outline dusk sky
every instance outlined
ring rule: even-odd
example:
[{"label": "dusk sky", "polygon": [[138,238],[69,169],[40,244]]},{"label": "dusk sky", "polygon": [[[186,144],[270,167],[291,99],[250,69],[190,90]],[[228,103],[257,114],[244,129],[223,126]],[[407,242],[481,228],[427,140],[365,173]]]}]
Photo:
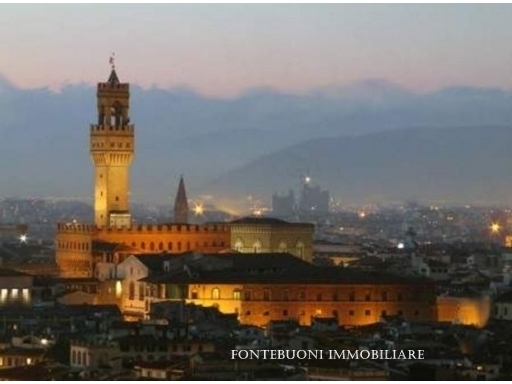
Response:
[{"label": "dusk sky", "polygon": [[382,78],[415,90],[430,90],[453,85],[468,85],[512,88],[512,25],[512,5],[500,5],[238,5],[10,5],[2,4],[0,8],[0,34],[3,40],[0,55],[0,74],[16,85],[29,88],[48,86],[54,88],[71,83],[94,83],[108,75],[108,58],[115,51],[118,72],[122,80],[146,86],[154,85],[165,87],[186,86],[206,95],[231,96],[255,87],[269,87],[288,92],[299,92],[327,85],[342,85],[369,78]]}]

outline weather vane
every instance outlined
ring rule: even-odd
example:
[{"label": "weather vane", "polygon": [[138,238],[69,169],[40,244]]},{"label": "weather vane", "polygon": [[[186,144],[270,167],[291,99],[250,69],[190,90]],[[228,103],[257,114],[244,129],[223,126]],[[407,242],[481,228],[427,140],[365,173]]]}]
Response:
[{"label": "weather vane", "polygon": [[112,67],[112,70],[116,69],[115,68],[115,53],[114,51],[110,57],[109,62]]}]

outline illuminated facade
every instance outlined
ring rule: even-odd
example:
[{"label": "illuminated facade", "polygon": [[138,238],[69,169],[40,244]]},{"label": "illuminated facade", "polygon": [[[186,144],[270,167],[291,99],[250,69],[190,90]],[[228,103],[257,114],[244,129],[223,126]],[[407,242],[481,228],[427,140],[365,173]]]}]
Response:
[{"label": "illuminated facade", "polygon": [[118,266],[123,278],[123,314],[147,319],[152,303],[164,301],[183,301],[209,307],[213,306],[225,313],[236,313],[241,323],[263,326],[272,320],[297,319],[302,325],[310,325],[314,317],[335,317],[340,325],[356,326],[378,322],[382,316],[400,315],[407,319],[422,321],[437,321],[435,283],[426,279],[409,279],[372,273],[359,273],[338,268],[328,268],[316,267],[302,261],[290,254],[278,254],[242,255],[238,254],[210,255],[189,254],[169,259],[143,255],[130,258]]},{"label": "illuminated facade", "polygon": [[2,268],[0,268],[0,306],[21,305],[30,305],[32,301],[33,280],[33,276],[16,271]]},{"label": "illuminated facade", "polygon": [[[206,252],[219,252],[230,247],[230,234],[229,227],[225,225],[190,225],[185,222],[154,225],[133,225],[129,205],[129,168],[135,153],[135,128],[129,118],[130,98],[129,84],[120,82],[113,67],[108,80],[97,85],[97,124],[91,125],[90,132],[90,152],[95,169],[94,194],[94,224],[70,223],[58,223],[56,240],[56,260],[59,267],[59,274],[63,277],[90,277],[96,275],[97,259],[94,244],[100,241],[131,247],[131,253],[157,252],[180,253],[190,250]],[[180,202],[178,219],[182,221],[187,214],[183,180],[181,180],[179,192]]]},{"label": "illuminated facade", "polygon": [[290,223],[279,219],[271,218],[248,217],[230,222],[231,234],[231,249],[235,250],[242,253],[290,253],[302,260],[311,262],[313,257],[313,244],[314,225],[306,223]]},{"label": "illuminated facade", "polygon": [[[90,153],[95,168],[94,185],[94,224],[72,223],[58,223],[56,240],[56,258],[60,276],[73,278],[94,277],[108,279],[116,265],[130,255],[157,252],[175,254],[191,251],[217,253],[232,249],[243,253],[288,252],[303,260],[311,261],[314,226],[310,224],[288,223],[274,219],[248,218],[227,223],[196,225],[188,224],[189,209],[183,179],[180,180],[175,202],[173,223],[142,225],[133,225],[129,203],[129,168],[135,155],[135,127],[130,120],[130,93],[129,84],[120,82],[116,72],[113,67],[108,80],[97,85],[97,123],[90,126]],[[98,248],[99,243],[110,243],[116,250],[105,252]]]}]

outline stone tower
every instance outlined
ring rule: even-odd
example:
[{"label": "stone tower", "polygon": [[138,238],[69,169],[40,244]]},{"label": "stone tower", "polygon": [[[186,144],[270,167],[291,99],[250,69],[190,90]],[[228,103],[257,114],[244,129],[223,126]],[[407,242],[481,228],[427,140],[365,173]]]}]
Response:
[{"label": "stone tower", "polygon": [[181,175],[178,189],[175,200],[174,207],[174,222],[177,223],[184,224],[188,223],[188,218],[189,210],[187,198],[185,188],[183,177]]},{"label": "stone tower", "polygon": [[131,217],[129,207],[129,168],[134,156],[134,126],[130,124],[129,113],[129,84],[120,82],[111,58],[112,68],[108,81],[97,84],[97,96],[98,124],[91,125],[90,136],[90,152],[95,168],[94,201],[95,225],[100,228],[111,227],[131,227]]}]

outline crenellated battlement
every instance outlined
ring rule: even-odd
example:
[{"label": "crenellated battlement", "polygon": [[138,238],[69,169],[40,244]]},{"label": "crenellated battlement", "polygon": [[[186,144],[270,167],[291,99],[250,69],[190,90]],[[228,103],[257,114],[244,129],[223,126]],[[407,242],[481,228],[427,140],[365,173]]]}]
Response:
[{"label": "crenellated battlement", "polygon": [[110,83],[106,82],[108,83],[98,83],[97,85],[97,89],[100,90],[117,90],[122,91],[124,92],[129,91],[129,83],[120,83],[114,84]]},{"label": "crenellated battlement", "polygon": [[94,233],[96,230],[96,226],[93,224],[70,223],[64,223],[60,222],[62,223],[57,223],[57,229],[58,233],[64,233],[75,234],[79,233],[90,234]]},{"label": "crenellated battlement", "polygon": [[135,233],[139,234],[168,233],[193,233],[197,234],[216,233],[228,233],[230,230],[229,226],[222,224],[207,224],[203,225],[183,224],[174,224],[170,223],[168,224],[147,224],[135,225],[131,227],[111,228],[97,228],[98,231],[103,231],[107,233],[115,233],[124,234]]},{"label": "crenellated battlement", "polygon": [[100,228],[93,224],[69,223],[57,223],[57,229],[59,233],[66,233],[73,234],[84,233],[89,234],[98,233],[121,234],[149,234],[158,233],[163,234],[192,233],[196,234],[219,233],[230,233],[230,227],[226,224],[206,224],[202,225],[186,224],[175,224],[171,223],[165,224],[147,224],[135,225],[131,227],[109,228]]},{"label": "crenellated battlement", "polygon": [[134,133],[135,129],[134,125],[130,124],[122,126],[112,126],[101,124],[102,125],[95,124],[91,124],[90,128],[90,132],[98,135],[111,135],[113,131],[117,134],[121,134],[130,135]]}]

